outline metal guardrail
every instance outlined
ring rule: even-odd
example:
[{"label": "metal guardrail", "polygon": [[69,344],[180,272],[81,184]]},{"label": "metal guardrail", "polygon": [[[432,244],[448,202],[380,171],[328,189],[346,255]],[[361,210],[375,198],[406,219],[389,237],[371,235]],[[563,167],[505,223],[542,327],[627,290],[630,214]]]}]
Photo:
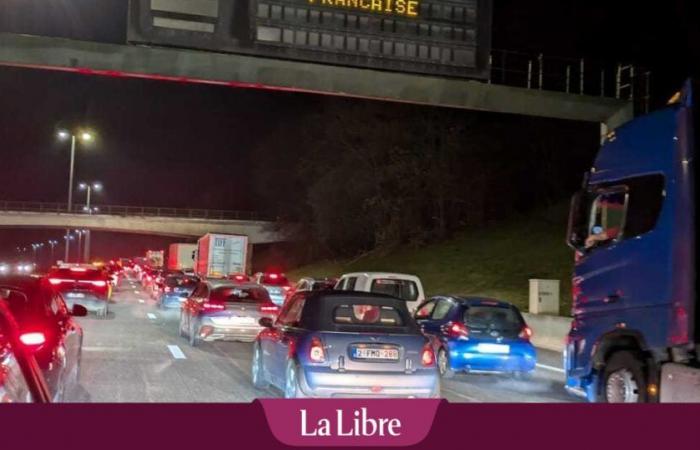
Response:
[{"label": "metal guardrail", "polygon": [[613,64],[590,60],[549,56],[513,51],[493,49],[490,56],[491,73],[488,83],[548,91],[556,91],[579,95],[585,95],[634,101],[637,112],[648,113],[650,106],[650,87],[651,73],[646,69],[629,64]]},{"label": "metal guardrail", "polygon": [[[96,205],[100,210],[94,213],[119,216],[188,218],[199,219],[224,220],[272,220],[268,216],[252,211],[238,211],[158,207],[143,207],[116,205]],[[83,205],[74,205],[69,212],[67,203],[10,201],[0,201],[0,211],[25,212],[89,214],[83,210]]]}]

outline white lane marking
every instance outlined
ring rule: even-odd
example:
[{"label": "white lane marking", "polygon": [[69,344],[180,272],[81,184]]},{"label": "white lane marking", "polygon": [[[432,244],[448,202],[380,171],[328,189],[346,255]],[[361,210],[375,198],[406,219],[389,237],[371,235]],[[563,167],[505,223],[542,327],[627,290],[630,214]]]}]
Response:
[{"label": "white lane marking", "polygon": [[147,313],[147,315],[148,319],[153,320],[157,319],[157,316],[155,314],[151,313]]},{"label": "white lane marking", "polygon": [[563,369],[547,365],[538,363],[536,363],[536,367],[538,367],[542,369],[553,371],[559,373],[565,373],[565,370]]},{"label": "white lane marking", "polygon": [[144,302],[145,304],[145,300],[141,299],[139,299],[138,302],[139,303],[143,304]]},{"label": "white lane marking", "polygon": [[135,293],[136,294],[140,294],[140,291],[136,290]]},{"label": "white lane marking", "polygon": [[186,359],[185,355],[179,347],[180,346],[174,345],[167,345],[168,348],[174,359]]}]

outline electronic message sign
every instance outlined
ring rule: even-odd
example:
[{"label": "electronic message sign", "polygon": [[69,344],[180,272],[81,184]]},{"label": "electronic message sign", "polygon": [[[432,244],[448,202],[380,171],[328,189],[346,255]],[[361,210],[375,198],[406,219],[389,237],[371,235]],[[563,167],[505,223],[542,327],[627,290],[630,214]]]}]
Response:
[{"label": "electronic message sign", "polygon": [[128,41],[133,42],[247,54],[277,58],[396,71],[481,79],[488,78],[491,31],[492,0],[130,0]]}]

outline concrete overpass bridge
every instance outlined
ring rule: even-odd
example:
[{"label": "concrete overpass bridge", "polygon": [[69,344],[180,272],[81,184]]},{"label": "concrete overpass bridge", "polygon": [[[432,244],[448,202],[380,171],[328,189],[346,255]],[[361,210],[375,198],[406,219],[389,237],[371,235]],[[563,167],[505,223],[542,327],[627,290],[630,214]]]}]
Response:
[{"label": "concrete overpass bridge", "polygon": [[77,207],[69,212],[66,204],[56,203],[0,201],[0,228],[35,228],[78,229],[83,228],[95,231],[106,231],[188,238],[196,238],[208,233],[217,233],[247,235],[251,244],[264,244],[284,241],[283,236],[274,230],[274,222],[254,212],[150,207],[141,207],[108,205],[100,206],[98,213],[86,214]]}]

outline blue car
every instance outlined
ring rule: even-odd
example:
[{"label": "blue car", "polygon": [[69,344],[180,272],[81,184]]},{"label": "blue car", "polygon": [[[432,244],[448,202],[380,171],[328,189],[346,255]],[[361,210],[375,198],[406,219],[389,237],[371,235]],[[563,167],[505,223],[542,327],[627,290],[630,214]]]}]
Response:
[{"label": "blue car", "polygon": [[275,323],[271,318],[263,318],[258,322],[264,327],[255,341],[252,365],[252,383],[259,390],[271,384],[283,390],[285,398],[340,398],[344,397],[381,398],[440,398],[440,379],[436,366],[434,351],[429,341],[420,331],[408,310],[405,301],[385,295],[356,292],[322,291],[307,291],[294,294],[284,305]]},{"label": "blue car", "polygon": [[432,298],[418,307],[415,317],[424,334],[432,338],[439,371],[444,378],[452,378],[457,372],[510,374],[520,377],[527,377],[536,367],[536,351],[530,340],[532,333],[518,309],[508,302],[484,298],[471,297],[441,296]]},{"label": "blue car", "polygon": [[199,281],[197,277],[182,275],[184,274],[167,275],[162,282],[162,287],[159,288],[156,300],[158,308],[163,309],[175,308],[180,309],[182,305],[193,292],[197,286]]}]

